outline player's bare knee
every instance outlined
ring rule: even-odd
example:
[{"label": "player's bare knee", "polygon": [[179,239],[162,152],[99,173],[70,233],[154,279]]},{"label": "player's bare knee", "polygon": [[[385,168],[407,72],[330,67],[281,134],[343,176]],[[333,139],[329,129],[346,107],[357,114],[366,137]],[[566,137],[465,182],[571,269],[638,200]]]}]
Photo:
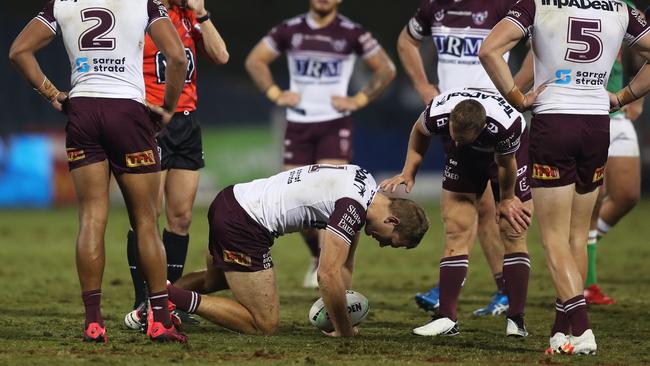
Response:
[{"label": "player's bare knee", "polygon": [[170,231],[179,235],[186,235],[189,231],[191,225],[192,219],[192,210],[188,210],[171,214],[168,214],[167,220],[168,222],[168,228]]},{"label": "player's bare knee", "polygon": [[279,316],[266,316],[264,317],[255,317],[255,325],[259,332],[263,335],[272,335],[276,333],[279,327]]},{"label": "player's bare knee", "polygon": [[639,190],[625,190],[620,192],[615,199],[615,202],[624,210],[628,211],[635,207],[638,202],[639,202],[641,194]]},{"label": "player's bare knee", "polygon": [[467,236],[472,228],[472,225],[470,221],[466,219],[454,218],[448,217],[444,219],[444,226],[445,238],[453,240],[458,239],[464,236]]}]

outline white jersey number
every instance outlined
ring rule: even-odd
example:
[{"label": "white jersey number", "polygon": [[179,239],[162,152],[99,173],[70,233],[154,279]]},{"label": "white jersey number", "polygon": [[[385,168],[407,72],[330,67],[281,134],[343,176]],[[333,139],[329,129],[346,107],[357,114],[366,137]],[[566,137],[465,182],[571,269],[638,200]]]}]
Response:
[{"label": "white jersey number", "polygon": [[88,8],[81,11],[81,18],[83,23],[93,21],[96,23],[81,34],[78,41],[80,51],[95,50],[115,50],[115,38],[105,37],[115,28],[115,17],[109,9],[101,8]]}]

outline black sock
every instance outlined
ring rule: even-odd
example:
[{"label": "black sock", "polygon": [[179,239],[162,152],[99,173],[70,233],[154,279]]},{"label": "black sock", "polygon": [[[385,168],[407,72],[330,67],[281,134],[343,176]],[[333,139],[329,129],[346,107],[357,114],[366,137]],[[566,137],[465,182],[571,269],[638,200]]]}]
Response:
[{"label": "black sock", "polygon": [[129,230],[127,237],[127,257],[134,289],[135,300],[134,301],[133,309],[136,309],[139,305],[147,300],[147,293],[145,280],[138,269],[138,261],[136,237],[133,230]]},{"label": "black sock", "polygon": [[162,238],[166,253],[167,259],[167,279],[172,283],[176,282],[182,276],[187,254],[189,241],[189,235],[182,236],[168,231],[164,229]]}]

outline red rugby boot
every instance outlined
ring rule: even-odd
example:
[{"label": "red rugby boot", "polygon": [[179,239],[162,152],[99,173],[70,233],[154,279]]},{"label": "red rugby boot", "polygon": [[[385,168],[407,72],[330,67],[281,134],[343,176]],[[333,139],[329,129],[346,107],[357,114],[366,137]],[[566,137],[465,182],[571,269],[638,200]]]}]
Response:
[{"label": "red rugby boot", "polygon": [[597,284],[593,284],[584,289],[584,296],[587,304],[598,305],[608,305],[615,304],[615,300],[609,296],[603,293],[599,286]]},{"label": "red rugby boot", "polygon": [[[152,341],[157,342],[170,342],[187,343],[187,337],[176,328],[180,325],[180,319],[177,317],[170,314],[171,321],[172,325],[167,329],[161,322],[155,322],[153,318],[153,311],[149,311],[147,315],[147,334]],[[176,308],[171,301],[168,301],[168,305],[170,309]]]},{"label": "red rugby boot", "polygon": [[84,331],[84,336],[83,338],[84,342],[106,343],[106,329],[96,322],[94,322],[89,324],[87,328]]}]

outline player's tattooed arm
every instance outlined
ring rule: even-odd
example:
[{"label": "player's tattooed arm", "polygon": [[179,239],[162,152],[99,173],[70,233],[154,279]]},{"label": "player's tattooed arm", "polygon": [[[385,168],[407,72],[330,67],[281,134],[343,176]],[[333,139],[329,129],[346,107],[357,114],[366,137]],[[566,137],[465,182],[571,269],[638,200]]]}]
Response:
[{"label": "player's tattooed arm", "polygon": [[372,55],[366,58],[365,62],[373,72],[370,82],[359,92],[354,97],[340,96],[332,96],[331,100],[334,108],[340,112],[355,111],[364,107],[371,101],[378,97],[381,94],[394,78],[396,74],[395,66],[383,49],[380,49]]},{"label": "player's tattooed arm", "polygon": [[417,173],[431,142],[431,137],[429,132],[425,130],[424,123],[424,113],[422,113],[414,125],[411,132],[409,140],[407,154],[404,166],[401,173],[380,183],[380,188],[387,192],[395,192],[398,186],[404,184],[406,193],[410,193],[415,183],[415,177]]},{"label": "player's tattooed arm", "polygon": [[427,104],[440,93],[436,85],[431,84],[428,79],[420,52],[420,47],[421,41],[415,39],[409,35],[405,26],[400,34],[398,38],[397,47],[398,55],[405,71],[419,95],[425,105]]},{"label": "player's tattooed arm", "polygon": [[283,91],[275,84],[269,65],[278,58],[279,53],[271,48],[263,39],[251,50],[245,61],[245,67],[249,75],[260,91],[264,92],[267,98],[279,106],[285,107],[295,107],[300,101],[300,94],[292,92],[287,90]]},{"label": "player's tattooed arm", "polygon": [[63,112],[63,104],[67,98],[67,94],[58,90],[49,80],[42,71],[38,62],[35,56],[36,52],[46,46],[55,38],[56,34],[41,21],[35,19],[28,23],[21,33],[17,37],[11,46],[9,53],[9,58],[13,64],[23,76],[32,86],[40,94],[58,111]]}]

